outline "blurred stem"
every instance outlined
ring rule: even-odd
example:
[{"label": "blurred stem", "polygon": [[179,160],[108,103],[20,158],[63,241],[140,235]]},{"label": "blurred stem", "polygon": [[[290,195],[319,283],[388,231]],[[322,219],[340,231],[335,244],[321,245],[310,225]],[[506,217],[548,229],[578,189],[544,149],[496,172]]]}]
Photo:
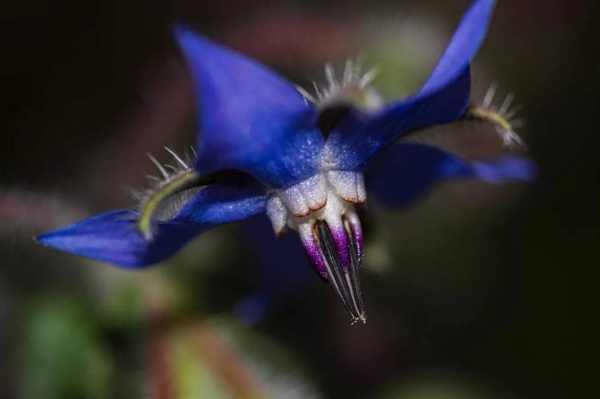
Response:
[{"label": "blurred stem", "polygon": [[193,343],[203,360],[207,364],[224,386],[228,388],[233,398],[247,399],[264,398],[265,393],[261,391],[254,381],[251,375],[244,364],[243,365],[238,356],[230,351],[226,344],[221,340],[217,332],[206,323],[199,323],[191,328],[191,338]]},{"label": "blurred stem", "polygon": [[147,336],[144,350],[148,369],[149,386],[152,399],[165,399],[210,394],[210,397],[221,397],[247,399],[265,398],[265,393],[260,388],[240,356],[223,339],[219,332],[201,315],[197,315],[197,321],[189,325],[185,320],[181,298],[181,292],[160,274],[156,279],[145,284],[144,302]]},{"label": "blurred stem", "polygon": [[155,399],[171,399],[176,397],[173,366],[170,353],[169,336],[172,329],[173,321],[171,316],[178,307],[173,288],[165,280],[163,274],[159,273],[149,280],[144,286],[144,307],[146,334],[146,341],[144,347],[145,359],[148,365],[148,385],[150,389],[150,398]]},{"label": "blurred stem", "polygon": [[168,335],[168,330],[162,322],[157,325],[150,326],[146,346],[147,361],[149,366],[149,381],[151,396],[154,399],[170,399],[175,398],[174,391],[169,354]]}]

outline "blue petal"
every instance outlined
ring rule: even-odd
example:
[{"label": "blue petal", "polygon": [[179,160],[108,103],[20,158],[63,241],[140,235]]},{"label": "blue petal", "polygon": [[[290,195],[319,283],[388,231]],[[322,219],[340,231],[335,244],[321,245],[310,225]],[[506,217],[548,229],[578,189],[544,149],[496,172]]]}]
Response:
[{"label": "blue petal", "polygon": [[199,129],[197,148],[200,155],[196,166],[200,172],[209,173],[224,169],[237,169],[249,173],[271,188],[286,188],[314,174],[318,166],[317,160],[323,147],[323,138],[316,126],[316,114],[296,89],[278,75],[253,61],[204,39],[186,27],[178,26],[175,31],[179,45],[186,58],[192,74],[196,88]]},{"label": "blue petal", "polygon": [[251,295],[240,300],[236,306],[236,312],[242,321],[248,324],[256,324],[262,321],[292,298],[296,296],[313,283],[319,280],[314,268],[309,262],[304,249],[296,233],[288,230],[282,237],[276,237],[270,222],[264,214],[249,219],[239,224],[241,234],[243,242],[247,246],[253,268],[252,279],[254,291]]},{"label": "blue petal", "polygon": [[378,151],[405,132],[414,128],[430,125],[450,122],[462,116],[470,100],[470,61],[474,57],[484,38],[495,2],[491,0],[476,0],[466,12],[452,38],[434,70],[419,92],[409,99],[390,104],[375,115],[362,114],[357,110],[353,110],[331,135],[325,147],[325,159],[327,164],[334,168],[344,170],[361,170]]},{"label": "blue petal", "polygon": [[136,225],[139,214],[133,211],[117,210],[92,217],[66,227],[45,234],[37,238],[38,242],[46,246],[101,261],[127,267],[134,267],[143,266],[159,262],[164,260],[172,255],[196,235],[204,231],[208,226],[195,226],[184,223],[166,222],[159,222],[154,237],[150,240],[146,240],[139,232]]},{"label": "blue petal", "polygon": [[395,144],[387,149],[368,169],[366,176],[367,188],[377,201],[386,206],[398,208],[410,206],[429,192],[438,181],[445,179],[475,179],[490,183],[500,183],[510,181],[525,181],[532,180],[535,176],[535,165],[531,160],[512,156],[506,156],[484,161],[468,161],[457,156],[433,147],[419,144]]},{"label": "blue petal", "polygon": [[436,67],[422,88],[419,94],[421,96],[436,92],[458,78],[468,66],[470,61],[474,56],[485,38],[490,18],[495,4],[495,0],[476,0],[465,13],[449,44],[446,48]]},{"label": "blue petal", "polygon": [[170,257],[192,239],[213,226],[242,219],[264,210],[265,196],[263,190],[257,186],[236,181],[236,185],[218,183],[204,188],[189,201],[171,220],[157,222],[151,239],[146,239],[139,231],[137,225],[139,213],[127,210],[118,210],[94,216],[71,225],[45,234],[37,238],[38,242],[44,245],[82,256],[125,267],[139,267],[158,263]]},{"label": "blue petal", "polygon": [[512,156],[506,156],[486,161],[474,161],[470,163],[472,169],[471,173],[474,178],[490,183],[501,183],[515,180],[530,181],[536,178],[536,166],[534,162],[528,159]]}]

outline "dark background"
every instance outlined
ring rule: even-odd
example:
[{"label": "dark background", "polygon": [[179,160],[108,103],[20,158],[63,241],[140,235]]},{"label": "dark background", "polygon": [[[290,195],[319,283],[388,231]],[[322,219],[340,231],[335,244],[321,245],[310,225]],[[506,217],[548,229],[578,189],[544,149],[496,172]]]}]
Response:
[{"label": "dark background", "polygon": [[[395,57],[385,44],[415,36],[402,56],[428,59],[433,53],[432,66],[468,1],[254,1],[102,1],[4,2],[0,18],[0,398],[164,397],[157,385],[169,391],[182,382],[157,383],[155,360],[174,349],[161,339],[189,325],[200,325],[199,340],[223,340],[236,370],[253,369],[240,347],[221,334],[220,320],[236,324],[235,302],[253,290],[252,256],[240,231],[228,225],[199,239],[168,265],[149,272],[130,273],[35,246],[30,237],[103,210],[133,206],[126,188],[143,186],[143,176],[151,171],[146,153],[163,155],[162,145],[185,149],[193,140],[193,96],[188,75],[169,33],[174,20],[185,20],[200,32],[259,59],[302,84],[319,75],[321,65],[363,52],[384,60]],[[375,218],[365,266],[364,289],[370,322],[352,327],[330,290],[316,280],[257,325],[235,324],[240,341],[269,340],[269,351],[290,357],[290,369],[273,367],[271,375],[299,372],[322,397],[458,398],[477,397],[576,397],[586,392],[588,341],[583,337],[588,310],[583,277],[599,264],[600,224],[600,140],[596,121],[598,88],[597,1],[499,0],[487,39],[474,65],[484,83],[498,79],[501,90],[516,92],[527,126],[520,130],[540,170],[535,184],[504,187],[445,186],[409,212],[391,213],[373,207]],[[221,363],[207,361],[206,375],[219,375],[217,388],[244,398],[271,389],[272,379],[263,381],[248,373],[246,382],[211,370]],[[397,87],[415,90],[428,72],[409,66]],[[394,69],[387,68],[381,79],[394,79]],[[423,29],[411,33],[395,24]]]}]

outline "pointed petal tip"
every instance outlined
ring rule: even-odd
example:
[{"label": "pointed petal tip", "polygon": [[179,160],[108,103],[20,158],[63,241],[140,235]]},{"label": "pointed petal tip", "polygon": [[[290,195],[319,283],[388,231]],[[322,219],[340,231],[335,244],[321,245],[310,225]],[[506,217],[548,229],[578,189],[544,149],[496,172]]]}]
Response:
[{"label": "pointed petal tip", "polygon": [[48,248],[49,244],[47,241],[47,236],[51,233],[46,233],[41,235],[32,237],[32,239],[34,243]]},{"label": "pointed petal tip", "polygon": [[473,162],[474,175],[479,179],[491,183],[501,183],[511,181],[532,181],[536,179],[538,175],[538,170],[537,165],[533,160],[526,158],[511,156],[504,157],[488,161]]},{"label": "pointed petal tip", "polygon": [[37,244],[41,245],[45,247],[51,247],[61,249],[54,245],[57,240],[57,236],[60,240],[61,234],[64,230],[71,226],[67,226],[62,228],[54,230],[32,237],[33,241]]},{"label": "pointed petal tip", "polygon": [[192,29],[186,23],[180,20],[177,20],[173,25],[172,30],[173,28],[173,32],[177,34],[182,33]]},{"label": "pointed petal tip", "polygon": [[456,79],[469,64],[475,56],[486,36],[495,4],[495,0],[474,0],[463,15],[452,37],[440,59],[427,81],[423,86],[420,92],[420,95],[430,94],[436,92]]},{"label": "pointed petal tip", "polygon": [[172,27],[172,33],[175,41],[183,52],[185,45],[183,44],[187,41],[187,37],[194,33],[192,29],[186,24],[178,21]]},{"label": "pointed petal tip", "polygon": [[198,47],[207,45],[218,46],[211,42],[200,34],[195,31],[191,26],[183,22],[178,21],[173,25],[172,29],[174,37],[182,52],[186,54],[192,51],[192,46],[194,47],[194,51],[198,51]]},{"label": "pointed petal tip", "polygon": [[176,21],[172,27],[173,34],[177,40],[181,43],[182,41],[193,40],[207,44],[211,44],[217,46],[217,44],[206,38],[190,25],[182,21]]},{"label": "pointed petal tip", "polygon": [[160,259],[145,257],[140,249],[147,245],[135,228],[133,212],[125,210],[118,210],[94,216],[64,227],[34,237],[34,242],[43,246],[108,263],[126,267],[132,267],[145,266],[153,263],[157,263]]},{"label": "pointed petal tip", "polygon": [[180,21],[176,21],[172,26],[172,31],[174,36],[177,37],[184,33],[188,28],[188,26],[184,23]]}]

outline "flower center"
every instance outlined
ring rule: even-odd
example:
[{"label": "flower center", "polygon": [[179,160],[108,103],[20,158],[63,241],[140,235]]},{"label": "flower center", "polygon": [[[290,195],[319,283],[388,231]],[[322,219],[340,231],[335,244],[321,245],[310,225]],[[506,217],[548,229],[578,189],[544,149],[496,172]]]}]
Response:
[{"label": "flower center", "polygon": [[366,200],[363,178],[360,173],[343,171],[324,171],[289,188],[272,193],[267,204],[267,213],[277,235],[281,235],[287,227],[297,231],[304,246],[309,259],[319,274],[331,284],[354,321],[366,320],[360,287],[359,272],[362,262],[362,232],[359,218],[355,209],[355,204],[362,203]]}]

